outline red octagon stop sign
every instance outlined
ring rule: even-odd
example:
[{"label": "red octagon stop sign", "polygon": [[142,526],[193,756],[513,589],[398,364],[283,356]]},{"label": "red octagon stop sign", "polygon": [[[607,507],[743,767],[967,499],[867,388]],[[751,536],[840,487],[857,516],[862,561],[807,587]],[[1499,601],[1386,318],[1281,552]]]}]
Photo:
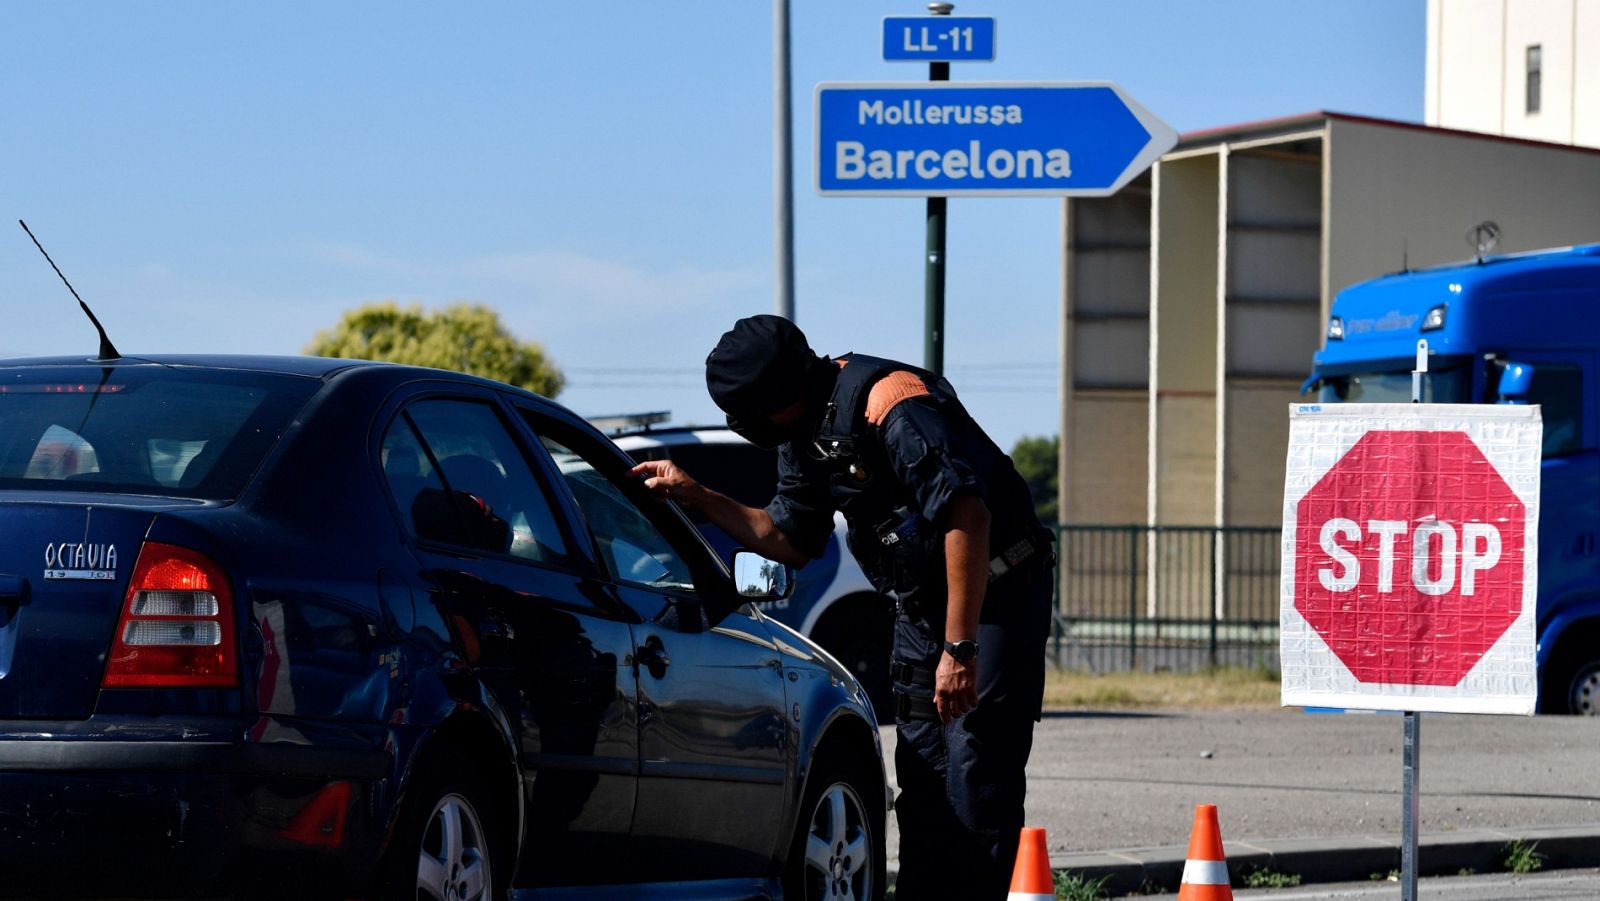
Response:
[{"label": "red octagon stop sign", "polygon": [[1400,685],[1456,686],[1510,627],[1523,609],[1525,506],[1468,435],[1459,431],[1368,431],[1296,504],[1294,606],[1360,683]]}]

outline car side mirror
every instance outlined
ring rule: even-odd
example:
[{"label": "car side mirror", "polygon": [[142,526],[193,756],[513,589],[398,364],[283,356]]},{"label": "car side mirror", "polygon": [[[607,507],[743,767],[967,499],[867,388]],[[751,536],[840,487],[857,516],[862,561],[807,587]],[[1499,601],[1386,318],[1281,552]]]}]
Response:
[{"label": "car side mirror", "polygon": [[793,573],[788,566],[765,558],[752,551],[740,549],[735,551],[733,557],[733,576],[736,589],[740,596],[747,599],[772,601],[787,598],[793,587]]},{"label": "car side mirror", "polygon": [[1502,365],[1497,386],[1497,393],[1500,403],[1511,404],[1525,404],[1530,393],[1535,372],[1535,368],[1530,364],[1508,361]]}]

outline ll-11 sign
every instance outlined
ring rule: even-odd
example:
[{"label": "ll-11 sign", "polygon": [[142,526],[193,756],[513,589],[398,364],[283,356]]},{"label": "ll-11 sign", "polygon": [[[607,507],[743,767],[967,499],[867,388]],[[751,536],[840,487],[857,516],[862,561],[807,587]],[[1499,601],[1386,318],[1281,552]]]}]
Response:
[{"label": "ll-11 sign", "polygon": [[992,62],[995,58],[995,19],[991,17],[922,16],[918,17],[886,17],[883,26],[883,60],[888,61],[949,62]]},{"label": "ll-11 sign", "polygon": [[1111,83],[927,84],[820,84],[816,91],[815,181],[820,194],[861,196],[1106,196],[1114,193],[1177,143],[1176,133]]}]

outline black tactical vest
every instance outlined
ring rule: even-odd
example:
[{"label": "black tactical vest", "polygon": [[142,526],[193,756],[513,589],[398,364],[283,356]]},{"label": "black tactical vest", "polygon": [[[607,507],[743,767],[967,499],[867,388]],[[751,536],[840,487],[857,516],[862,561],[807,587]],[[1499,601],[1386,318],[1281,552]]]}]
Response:
[{"label": "black tactical vest", "polygon": [[838,359],[844,363],[817,427],[812,457],[820,456],[827,466],[831,500],[847,519],[849,549],[877,589],[886,592],[903,592],[943,581],[942,553],[943,535],[919,514],[917,500],[891,469],[881,439],[866,419],[867,398],[874,384],[896,371],[912,373],[922,381],[930,396],[961,427],[970,423],[949,382],[924,370],[893,361],[859,354],[847,354]]}]

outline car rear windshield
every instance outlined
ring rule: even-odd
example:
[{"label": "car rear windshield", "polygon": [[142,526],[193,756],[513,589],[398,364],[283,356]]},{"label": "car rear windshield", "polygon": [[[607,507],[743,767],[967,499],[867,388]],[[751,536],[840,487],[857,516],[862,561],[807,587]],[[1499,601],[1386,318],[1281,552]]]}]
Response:
[{"label": "car rear windshield", "polygon": [[0,490],[84,491],[227,500],[238,495],[289,422],[320,385],[320,381],[299,376],[151,366],[0,368]]}]

